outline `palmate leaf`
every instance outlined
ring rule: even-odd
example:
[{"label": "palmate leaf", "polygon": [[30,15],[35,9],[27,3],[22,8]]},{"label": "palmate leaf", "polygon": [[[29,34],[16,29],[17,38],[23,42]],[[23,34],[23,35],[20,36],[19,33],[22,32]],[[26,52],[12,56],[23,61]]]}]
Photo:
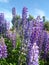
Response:
[{"label": "palmate leaf", "polygon": [[42,60],[40,60],[39,63],[39,65],[44,65],[44,61]]}]

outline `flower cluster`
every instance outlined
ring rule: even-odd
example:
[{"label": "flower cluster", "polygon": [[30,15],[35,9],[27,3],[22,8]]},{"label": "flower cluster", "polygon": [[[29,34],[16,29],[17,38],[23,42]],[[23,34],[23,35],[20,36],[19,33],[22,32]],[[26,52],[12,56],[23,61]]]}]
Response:
[{"label": "flower cluster", "polygon": [[39,48],[36,43],[33,43],[33,46],[30,46],[29,49],[28,53],[29,61],[27,64],[30,65],[39,65],[39,60],[38,62],[39,56]]},{"label": "flower cluster", "polygon": [[16,46],[16,30],[13,31],[13,32],[9,30],[6,32],[6,37],[10,39],[12,42],[13,48],[17,47]]},{"label": "flower cluster", "polygon": [[0,42],[0,58],[7,58],[7,47],[4,41],[3,37],[1,37]]},{"label": "flower cluster", "polygon": [[16,48],[16,32],[15,30],[12,34],[12,40],[13,48]]},{"label": "flower cluster", "polygon": [[27,16],[27,8],[25,7],[23,7],[22,14],[22,20],[26,20]]},{"label": "flower cluster", "polygon": [[47,54],[49,51],[49,33],[48,36],[48,40],[45,47],[45,53]]},{"label": "flower cluster", "polygon": [[6,34],[6,32],[9,28],[10,24],[9,26],[8,22],[5,20],[4,13],[0,13],[0,34]]}]

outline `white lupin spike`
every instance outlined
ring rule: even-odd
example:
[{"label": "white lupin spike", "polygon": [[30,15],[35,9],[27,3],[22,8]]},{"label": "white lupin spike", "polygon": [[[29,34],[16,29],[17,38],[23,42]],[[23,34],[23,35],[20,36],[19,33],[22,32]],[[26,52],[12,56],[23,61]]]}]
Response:
[{"label": "white lupin spike", "polygon": [[30,65],[39,65],[38,58],[39,60],[39,49],[38,51],[39,48],[36,43],[34,43],[32,49],[32,53],[31,60],[30,60],[33,64]]}]

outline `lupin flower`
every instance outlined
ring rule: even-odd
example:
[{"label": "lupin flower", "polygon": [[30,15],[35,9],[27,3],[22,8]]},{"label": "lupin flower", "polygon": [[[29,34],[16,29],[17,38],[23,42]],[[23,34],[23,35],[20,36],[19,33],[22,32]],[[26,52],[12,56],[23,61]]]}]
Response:
[{"label": "lupin flower", "polygon": [[44,51],[47,43],[48,43],[48,39],[47,32],[45,30],[43,33],[43,39],[44,37],[43,44],[43,49]]},{"label": "lupin flower", "polygon": [[17,47],[16,46],[16,28],[13,32],[9,30],[7,31],[6,36],[8,38],[12,41],[13,48]]},{"label": "lupin flower", "polygon": [[7,47],[4,41],[4,39],[5,38],[1,37],[0,42],[0,58],[7,58]]},{"label": "lupin flower", "polygon": [[48,36],[48,42],[46,43],[45,50],[46,56],[49,52],[49,34],[47,34]]},{"label": "lupin flower", "polygon": [[13,48],[16,48],[16,31],[14,29],[14,32],[12,34],[12,38],[11,38],[13,46]]},{"label": "lupin flower", "polygon": [[22,20],[25,20],[27,17],[27,8],[25,7],[23,7],[22,14]]},{"label": "lupin flower", "polygon": [[29,61],[27,64],[30,65],[39,65],[39,60],[38,62],[39,56],[39,49],[38,51],[39,48],[36,43],[33,43],[33,46],[31,46],[29,51],[28,54],[29,59],[28,57]]},{"label": "lupin flower", "polygon": [[47,42],[45,50],[46,54],[49,52],[49,38],[48,40],[48,44]]}]

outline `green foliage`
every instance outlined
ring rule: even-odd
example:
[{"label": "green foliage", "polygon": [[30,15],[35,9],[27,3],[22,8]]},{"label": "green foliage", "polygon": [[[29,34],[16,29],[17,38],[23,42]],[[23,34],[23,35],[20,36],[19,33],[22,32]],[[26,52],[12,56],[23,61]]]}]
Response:
[{"label": "green foliage", "polygon": [[49,61],[42,59],[39,60],[39,65],[49,65]]},{"label": "green foliage", "polygon": [[39,63],[39,65],[44,65],[44,61],[42,60],[40,60]]},{"label": "green foliage", "polygon": [[[43,51],[39,54],[41,54],[40,57],[39,61],[39,65],[49,65],[49,51],[48,54],[47,53],[46,58],[43,58],[44,52]],[[42,57],[41,58],[41,56],[42,56]]]},{"label": "green foliage", "polygon": [[20,19],[20,15],[16,15],[16,17],[13,17],[12,22],[13,25],[16,24],[14,23]]},{"label": "green foliage", "polygon": [[16,17],[13,17],[12,21],[11,21],[13,25],[12,27],[12,31],[14,28],[18,29],[19,20],[21,19],[20,16],[21,15],[16,15]]},{"label": "green foliage", "polygon": [[48,32],[49,30],[49,21],[45,21],[47,22],[44,22],[44,27]]},{"label": "green foliage", "polygon": [[16,15],[16,20],[20,19],[20,15]]},{"label": "green foliage", "polygon": [[6,59],[2,58],[4,59],[0,59],[0,65],[9,65],[6,61]]},{"label": "green foliage", "polygon": [[28,19],[29,21],[35,18],[31,15],[29,15]]},{"label": "green foliage", "polygon": [[43,22],[45,22],[45,16],[41,17],[43,18]]}]

